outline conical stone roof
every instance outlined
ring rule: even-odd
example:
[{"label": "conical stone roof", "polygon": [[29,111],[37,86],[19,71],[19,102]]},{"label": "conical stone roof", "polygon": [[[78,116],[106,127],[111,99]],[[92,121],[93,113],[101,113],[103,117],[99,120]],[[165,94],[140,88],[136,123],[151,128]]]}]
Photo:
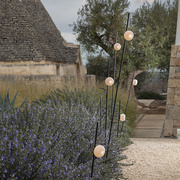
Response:
[{"label": "conical stone roof", "polygon": [[72,63],[76,63],[78,57],[79,49],[78,47],[67,47],[64,42],[64,40],[61,35],[59,31],[56,27],[51,18],[42,4],[40,0],[0,0],[0,61],[15,61],[39,61],[43,60],[57,62]]}]

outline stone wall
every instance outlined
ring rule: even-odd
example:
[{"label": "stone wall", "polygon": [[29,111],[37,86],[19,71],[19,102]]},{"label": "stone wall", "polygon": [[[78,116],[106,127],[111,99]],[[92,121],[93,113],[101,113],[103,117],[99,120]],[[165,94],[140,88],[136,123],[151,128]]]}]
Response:
[{"label": "stone wall", "polygon": [[0,77],[0,81],[12,83],[20,82],[27,83],[36,83],[42,86],[44,83],[52,85],[62,86],[70,84],[71,85],[95,85],[95,76],[88,76],[86,69],[82,64],[81,54],[79,45],[74,45],[66,42],[61,35],[60,31],[57,28],[46,10],[40,0],[0,0]]},{"label": "stone wall", "polygon": [[46,61],[36,62],[32,61],[24,62],[20,61],[22,62],[0,62],[0,75],[50,75],[69,76],[74,76],[78,79],[80,79],[80,76],[83,76],[87,74],[87,70],[86,70],[85,66],[79,64],[73,64],[59,63],[55,63]]},{"label": "stone wall", "polygon": [[[51,75],[70,76],[77,76],[77,64],[66,64],[60,63],[62,64],[56,63],[47,63],[43,64],[35,63],[23,62],[21,63],[7,63],[1,64],[0,62],[0,74],[3,75]],[[85,74],[80,74],[83,75]]]},{"label": "stone wall", "polygon": [[74,76],[66,76],[48,75],[0,75],[0,85],[8,85],[8,87],[12,85],[12,87],[17,84],[19,84],[19,83],[24,85],[29,84],[37,85],[37,87],[42,89],[42,87],[46,88],[47,87],[62,88],[66,86],[75,88],[73,87],[89,86],[91,87],[96,85],[96,80],[94,75],[87,75],[81,76],[81,80],[80,83],[78,82],[76,77]]},{"label": "stone wall", "polygon": [[30,61],[32,60],[38,62],[43,60],[57,62],[72,63],[76,63],[80,60],[79,53],[80,49],[79,46],[75,46],[67,47],[62,36],[57,28],[46,10],[40,0],[0,0],[0,57],[0,61],[12,62],[23,61]]},{"label": "stone wall", "polygon": [[167,98],[166,111],[165,128],[164,131],[164,136],[176,136],[177,134],[177,128],[180,128],[180,47],[179,45],[176,45],[172,46],[171,54],[170,67],[170,68],[168,84]]}]

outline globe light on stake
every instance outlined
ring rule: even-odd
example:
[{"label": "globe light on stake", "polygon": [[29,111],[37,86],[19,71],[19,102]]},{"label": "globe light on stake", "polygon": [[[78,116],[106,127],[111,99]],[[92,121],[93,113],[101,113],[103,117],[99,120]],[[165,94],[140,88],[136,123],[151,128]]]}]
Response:
[{"label": "globe light on stake", "polygon": [[105,153],[105,149],[104,146],[100,145],[97,145],[94,149],[94,155],[98,158],[99,158],[103,157]]},{"label": "globe light on stake", "polygon": [[138,80],[136,79],[134,79],[133,82],[133,86],[136,86],[138,84]]},{"label": "globe light on stake", "polygon": [[114,83],[114,79],[112,77],[108,77],[107,79],[106,77],[105,84],[108,86],[112,86]]},{"label": "globe light on stake", "polygon": [[121,122],[125,121],[126,116],[124,115],[126,114],[121,114],[120,117],[120,121],[123,121]]},{"label": "globe light on stake", "polygon": [[117,44],[114,44],[114,49],[117,51],[121,49],[121,45],[119,43],[115,43]]},{"label": "globe light on stake", "polygon": [[133,32],[131,31],[126,31],[124,34],[124,38],[128,41],[132,40],[134,36]]}]

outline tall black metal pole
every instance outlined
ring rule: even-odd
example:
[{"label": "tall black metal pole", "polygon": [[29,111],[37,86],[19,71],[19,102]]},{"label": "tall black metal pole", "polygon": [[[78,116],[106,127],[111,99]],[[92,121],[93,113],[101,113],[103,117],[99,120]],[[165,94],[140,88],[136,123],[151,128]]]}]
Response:
[{"label": "tall black metal pole", "polygon": [[[106,115],[105,120],[105,124],[104,122],[105,126],[104,125],[105,132],[105,144],[106,142],[106,123],[107,113]],[[98,88],[104,90],[106,95],[106,99],[107,97],[107,93],[106,89],[102,88]],[[106,112],[107,112],[107,99],[106,101]]]},{"label": "tall black metal pole", "polygon": [[[112,116],[113,108],[114,94],[114,92],[115,81],[115,77],[116,63],[116,58],[117,50],[115,50],[114,53],[114,64],[113,75],[114,83],[112,89],[112,99],[111,110],[111,114]],[[115,43],[117,43],[118,33],[118,31],[116,31],[116,38]]]},{"label": "tall black metal pole", "polygon": [[[125,111],[125,116],[127,112],[127,109],[130,97],[132,87],[134,78],[135,70],[134,70],[132,78],[129,92],[127,101]],[[123,121],[121,129],[121,133],[122,133],[125,121]]]},{"label": "tall black metal pole", "polygon": [[[123,50],[121,60],[120,68],[119,72],[118,81],[117,85],[115,98],[114,100],[114,104],[113,111],[111,119],[111,123],[109,136],[107,149],[106,158],[108,157],[109,146],[111,138],[111,134],[113,122],[115,111],[116,102],[117,98],[118,90],[120,82],[121,73],[123,64],[124,55],[125,53],[126,41],[124,38]],[[129,21],[130,13],[128,13],[127,23],[126,27],[126,31],[127,31],[129,23]]]},{"label": "tall black metal pole", "polygon": [[102,122],[102,96],[100,96],[100,128],[101,130]]},{"label": "tall black metal pole", "polygon": [[[107,123],[108,119],[108,91],[109,87],[107,85],[106,96],[106,113],[105,126],[105,139],[106,137]],[[110,62],[108,62],[108,68],[107,77],[109,77],[110,73]]]},{"label": "tall black metal pole", "polygon": [[[92,162],[91,173],[90,177],[92,178],[93,176],[93,172],[94,166],[95,156],[93,151],[93,157]],[[97,136],[98,130],[98,122],[97,122],[95,135],[94,148],[96,147]]]},{"label": "tall black metal pole", "polygon": [[119,110],[118,119],[117,132],[117,136],[118,138],[119,130],[120,119],[120,115],[121,111],[120,113],[121,109],[121,101],[119,101]]}]

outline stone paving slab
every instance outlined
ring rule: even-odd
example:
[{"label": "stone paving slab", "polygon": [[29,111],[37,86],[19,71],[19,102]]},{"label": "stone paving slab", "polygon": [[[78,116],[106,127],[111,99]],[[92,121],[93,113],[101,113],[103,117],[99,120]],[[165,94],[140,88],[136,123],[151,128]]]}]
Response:
[{"label": "stone paving slab", "polygon": [[134,134],[133,138],[159,138],[161,135],[162,129],[160,128],[158,129],[154,130],[156,129],[150,130],[135,130],[135,136]]},{"label": "stone paving slab", "polygon": [[139,102],[145,105],[145,106],[149,106],[154,100],[155,99],[138,99],[138,103]]},{"label": "stone paving slab", "polygon": [[135,129],[135,133],[133,137],[134,138],[157,138],[161,137],[163,127],[164,123],[165,115],[160,115],[152,114],[154,115],[150,114],[152,115],[145,115],[142,119],[138,124],[136,128]]}]

